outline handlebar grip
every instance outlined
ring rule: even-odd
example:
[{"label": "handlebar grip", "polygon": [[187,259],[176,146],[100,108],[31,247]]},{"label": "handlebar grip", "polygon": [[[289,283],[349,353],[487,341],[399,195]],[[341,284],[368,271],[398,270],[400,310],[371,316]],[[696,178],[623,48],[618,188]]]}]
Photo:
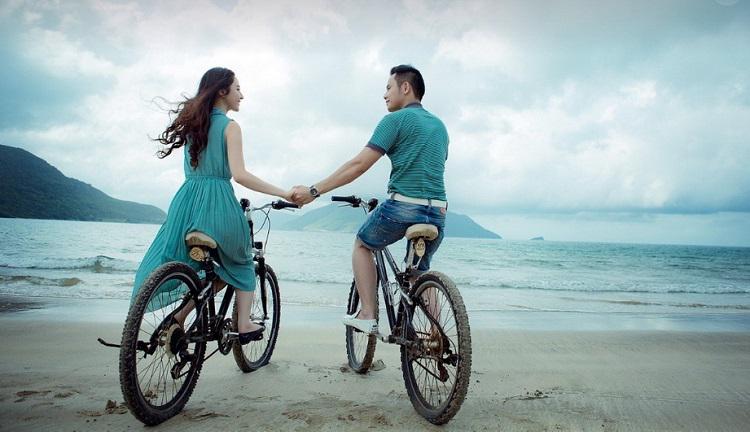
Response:
[{"label": "handlebar grip", "polygon": [[359,198],[353,195],[349,196],[333,196],[331,197],[331,201],[338,202],[345,202],[350,204],[355,207],[357,207],[361,204],[362,200]]},{"label": "handlebar grip", "polygon": [[249,209],[250,204],[249,200],[247,198],[243,198],[240,200],[240,204],[243,212],[247,211],[248,207]]},{"label": "handlebar grip", "polygon": [[281,200],[277,200],[272,203],[272,208],[276,210],[278,210],[286,208],[299,208],[299,206],[293,203],[288,202]]}]

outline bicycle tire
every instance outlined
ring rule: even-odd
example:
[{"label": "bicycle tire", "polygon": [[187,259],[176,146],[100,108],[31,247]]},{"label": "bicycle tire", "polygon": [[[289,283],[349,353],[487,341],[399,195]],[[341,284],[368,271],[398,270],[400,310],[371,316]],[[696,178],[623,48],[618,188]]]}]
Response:
[{"label": "bicycle tire", "polygon": [[[238,367],[245,373],[253,372],[266,365],[270,360],[277,341],[280,326],[281,310],[280,291],[277,276],[271,267],[266,264],[266,282],[265,287],[266,291],[268,320],[263,320],[263,310],[259,291],[261,284],[257,284],[256,294],[251,311],[251,320],[257,323],[263,323],[266,327],[262,340],[251,342],[243,346],[236,340],[233,345],[233,354]],[[238,306],[235,298],[232,317],[232,325],[233,331],[237,332],[238,314]]]},{"label": "bicycle tire", "polygon": [[[360,374],[364,374],[368,372],[372,364],[376,347],[377,339],[376,335],[368,335],[352,328],[349,326],[345,326],[345,331],[347,355],[349,365],[352,370]],[[358,310],[359,304],[359,295],[353,280],[350,290],[347,309],[347,314],[353,314]],[[377,289],[376,290],[376,305],[378,300]],[[378,319],[378,311],[374,317]]]},{"label": "bicycle tire", "polygon": [[[405,325],[411,335],[410,339],[417,339],[419,348],[411,348],[402,344],[401,349],[402,372],[407,392],[415,410],[433,424],[445,424],[458,412],[465,398],[469,385],[471,370],[471,337],[467,313],[460,293],[451,279],[440,272],[430,271],[421,275],[415,282],[412,297],[414,304],[409,310],[408,319]],[[422,299],[433,296],[436,307],[430,311],[430,306]],[[428,312],[431,316],[438,315],[434,322],[427,317]]]},{"label": "bicycle tire", "polygon": [[[191,342],[173,335],[176,326],[167,324],[178,308],[199,292],[201,282],[195,271],[184,263],[170,261],[154,270],[145,281],[130,308],[123,331],[119,361],[120,382],[124,400],[130,411],[138,420],[147,425],[155,425],[163,422],[180,412],[188,401],[198,380],[204,359],[206,344],[205,340]],[[205,309],[197,308],[201,313],[191,312],[185,322],[185,327],[190,334],[200,336],[206,333]],[[158,292],[158,288],[170,281],[184,283],[188,290],[185,298],[179,291],[168,291],[166,297]],[[186,372],[182,373],[183,366],[178,369],[178,378],[173,378],[171,372],[177,363],[183,359],[189,367]],[[161,308],[149,310],[149,306],[158,296]],[[143,344],[150,344],[155,349],[152,354],[147,355]]]}]

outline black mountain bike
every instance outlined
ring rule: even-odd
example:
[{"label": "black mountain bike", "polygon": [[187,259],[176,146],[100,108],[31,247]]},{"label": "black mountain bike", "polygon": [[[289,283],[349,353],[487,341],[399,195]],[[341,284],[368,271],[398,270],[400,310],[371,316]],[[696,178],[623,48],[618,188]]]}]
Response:
[{"label": "black mountain bike", "polygon": [[[378,280],[382,293],[391,334],[366,334],[350,326],[346,326],[346,346],[349,365],[354,371],[364,374],[369,370],[373,360],[377,340],[400,345],[402,372],[407,392],[413,406],[419,414],[433,424],[446,424],[459,410],[466,396],[471,374],[471,338],[468,318],[462,298],[453,281],[445,274],[435,271],[420,273],[417,269],[418,262],[425,255],[425,242],[433,239],[439,234],[435,225],[417,224],[410,227],[406,233],[408,244],[405,270],[401,271],[395,260],[387,248],[374,253]],[[374,210],[378,203],[377,199],[371,199],[365,208],[361,199],[354,196],[344,197],[332,197],[332,201],[344,202],[354,207],[362,207],[366,213]],[[359,296],[354,281],[350,290],[347,314],[355,314],[359,308]],[[387,267],[391,271],[396,281],[389,282]]]},{"label": "black mountain bike", "polygon": [[[199,272],[182,262],[169,262],[155,269],[144,283],[130,308],[123,331],[119,365],[121,387],[125,401],[132,414],[146,425],[156,425],[179,413],[187,402],[195,387],[204,361],[217,352],[227,355],[232,352],[239,368],[244,372],[251,372],[267,364],[271,357],[278,336],[280,316],[280,295],[277,277],[264,258],[264,242],[254,242],[255,235],[268,223],[266,242],[270,233],[269,209],[298,208],[295,204],[277,201],[252,209],[248,200],[242,199],[241,205],[249,223],[257,278],[256,295],[252,306],[250,320],[266,327],[262,339],[245,345],[237,343],[237,305],[235,301],[231,318],[226,317],[235,291],[235,287],[227,286],[217,312],[216,304],[218,300],[212,284],[217,278],[215,268],[221,265],[214,240],[202,233],[196,232],[189,233],[186,239],[192,259],[201,264]],[[184,307],[193,308],[181,328],[172,317]],[[251,215],[257,211],[264,213],[265,218],[261,227],[255,233]],[[210,354],[205,356],[207,343],[217,341],[217,348]]]}]

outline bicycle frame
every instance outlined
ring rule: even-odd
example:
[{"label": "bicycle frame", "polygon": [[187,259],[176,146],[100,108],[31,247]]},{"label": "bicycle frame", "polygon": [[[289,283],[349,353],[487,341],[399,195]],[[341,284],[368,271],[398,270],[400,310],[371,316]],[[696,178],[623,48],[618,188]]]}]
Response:
[{"label": "bicycle frame", "polygon": [[[384,302],[391,334],[380,336],[381,340],[388,343],[409,344],[410,342],[403,338],[402,324],[406,318],[409,308],[413,303],[411,296],[409,292],[413,268],[407,265],[405,270],[401,271],[397,262],[387,247],[374,252],[376,263],[377,280],[383,293]],[[386,271],[389,266],[396,280],[399,296],[399,305],[406,303],[403,307],[396,309],[392,296],[395,292],[391,293],[391,284]],[[355,207],[361,207],[361,200],[354,202],[355,197],[334,197],[333,201],[344,201]],[[367,207],[362,206],[366,215],[377,206],[377,199],[368,201]],[[411,240],[407,240],[408,247],[412,247]]]},{"label": "bicycle frame", "polygon": [[[223,322],[233,298],[235,289],[233,286],[227,284],[224,295],[218,313],[216,310],[215,293],[212,287],[213,282],[218,278],[214,270],[214,266],[218,265],[218,258],[212,250],[211,255],[211,259],[206,260],[201,263],[201,268],[205,273],[202,289],[198,296],[196,296],[196,314],[202,314],[204,309],[208,306],[208,311],[207,316],[208,320],[207,324],[208,330],[206,334],[201,334],[194,336],[197,339],[190,339],[196,341],[200,340],[211,341],[219,339],[220,335],[220,325],[216,324]],[[192,327],[185,333],[192,334]]]},{"label": "bicycle frame", "polygon": [[[415,268],[407,263],[405,270],[401,271],[397,262],[387,247],[374,252],[376,263],[377,280],[383,293],[385,307],[391,333],[387,335],[380,334],[379,338],[384,342],[410,346],[414,343],[404,336],[403,325],[404,321],[409,321],[408,315],[411,307],[414,303],[411,281],[414,275]],[[367,207],[363,206],[362,200],[354,196],[348,197],[332,197],[333,201],[345,202],[354,207],[362,207],[366,215],[375,209],[378,203],[377,199],[372,199],[367,203]],[[396,291],[391,292],[391,285],[386,271],[389,266],[394,276],[398,287],[399,299],[398,303],[400,307],[397,310],[392,297]],[[428,313],[426,318],[439,328],[439,323]],[[413,240],[407,240],[407,250],[411,249],[413,245]],[[408,257],[412,257],[411,252]]]},{"label": "bicycle frame", "polygon": [[[404,313],[397,314],[390,290],[390,282],[387,274],[386,263],[395,276],[400,296],[400,302],[406,302],[411,304],[411,300],[406,291],[408,288],[408,277],[406,272],[402,272],[393,256],[387,248],[375,252],[376,266],[378,280],[383,294],[388,321],[391,332],[391,336],[401,336],[401,328],[404,318]],[[389,337],[387,342],[396,342]],[[401,308],[399,312],[407,310],[405,308]]]},{"label": "bicycle frame", "polygon": [[[214,266],[221,266],[221,261],[212,249],[209,254],[210,258],[205,260],[201,263],[201,268],[205,273],[201,292],[196,295],[196,313],[201,313],[208,304],[208,332],[204,335],[196,336],[209,341],[218,340],[221,336],[221,326],[227,313],[236,289],[232,286],[227,284],[222,302],[217,313],[215,298],[216,293],[210,287],[218,277],[214,270]],[[251,216],[254,211],[263,210],[269,207],[275,208],[283,204],[272,203],[256,208],[251,207],[248,199],[242,199],[240,203],[247,220],[250,233],[250,241],[253,253],[253,261],[257,263],[257,271],[260,281],[260,298],[264,320],[268,319],[266,283],[266,269],[263,242],[255,242],[254,223]],[[284,204],[281,208],[288,207]]]}]

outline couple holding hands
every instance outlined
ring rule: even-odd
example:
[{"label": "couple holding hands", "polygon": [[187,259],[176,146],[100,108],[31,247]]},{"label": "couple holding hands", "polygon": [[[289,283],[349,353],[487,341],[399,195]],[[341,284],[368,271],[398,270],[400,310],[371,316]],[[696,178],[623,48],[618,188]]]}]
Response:
[{"label": "couple holding hands", "polygon": [[[240,126],[226,115],[230,111],[238,111],[243,96],[237,79],[230,69],[213,67],[203,75],[196,95],[179,104],[172,112],[178,116],[156,140],[167,147],[157,153],[161,159],[183,146],[185,180],[171,202],[166,219],[144,257],[136,274],[132,297],[136,296],[142,284],[154,269],[171,260],[191,264],[185,240],[187,233],[198,230],[215,240],[222,265],[216,269],[221,281],[214,289],[219,290],[229,283],[237,289],[239,342],[245,343],[262,338],[264,328],[249,319],[255,288],[255,276],[248,224],[238,204],[230,180],[255,191],[280,197],[302,206],[324,194],[355,180],[369,169],[385,154],[390,158],[392,167],[387,189],[389,197],[373,211],[357,233],[352,254],[353,274],[362,305],[358,313],[344,316],[343,323],[367,333],[377,333],[376,273],[372,250],[378,250],[401,239],[410,225],[427,222],[438,227],[439,236],[428,243],[426,253],[419,265],[419,270],[429,270],[430,259],[442,241],[447,207],[444,179],[449,140],[446,128],[440,119],[423,108],[421,101],[425,91],[424,81],[420,72],[412,66],[402,65],[391,68],[383,97],[389,112],[377,125],[370,139],[359,153],[328,176],[310,186],[298,186],[286,191],[262,180],[245,170]],[[173,317],[182,327],[189,310],[185,309]]]}]

